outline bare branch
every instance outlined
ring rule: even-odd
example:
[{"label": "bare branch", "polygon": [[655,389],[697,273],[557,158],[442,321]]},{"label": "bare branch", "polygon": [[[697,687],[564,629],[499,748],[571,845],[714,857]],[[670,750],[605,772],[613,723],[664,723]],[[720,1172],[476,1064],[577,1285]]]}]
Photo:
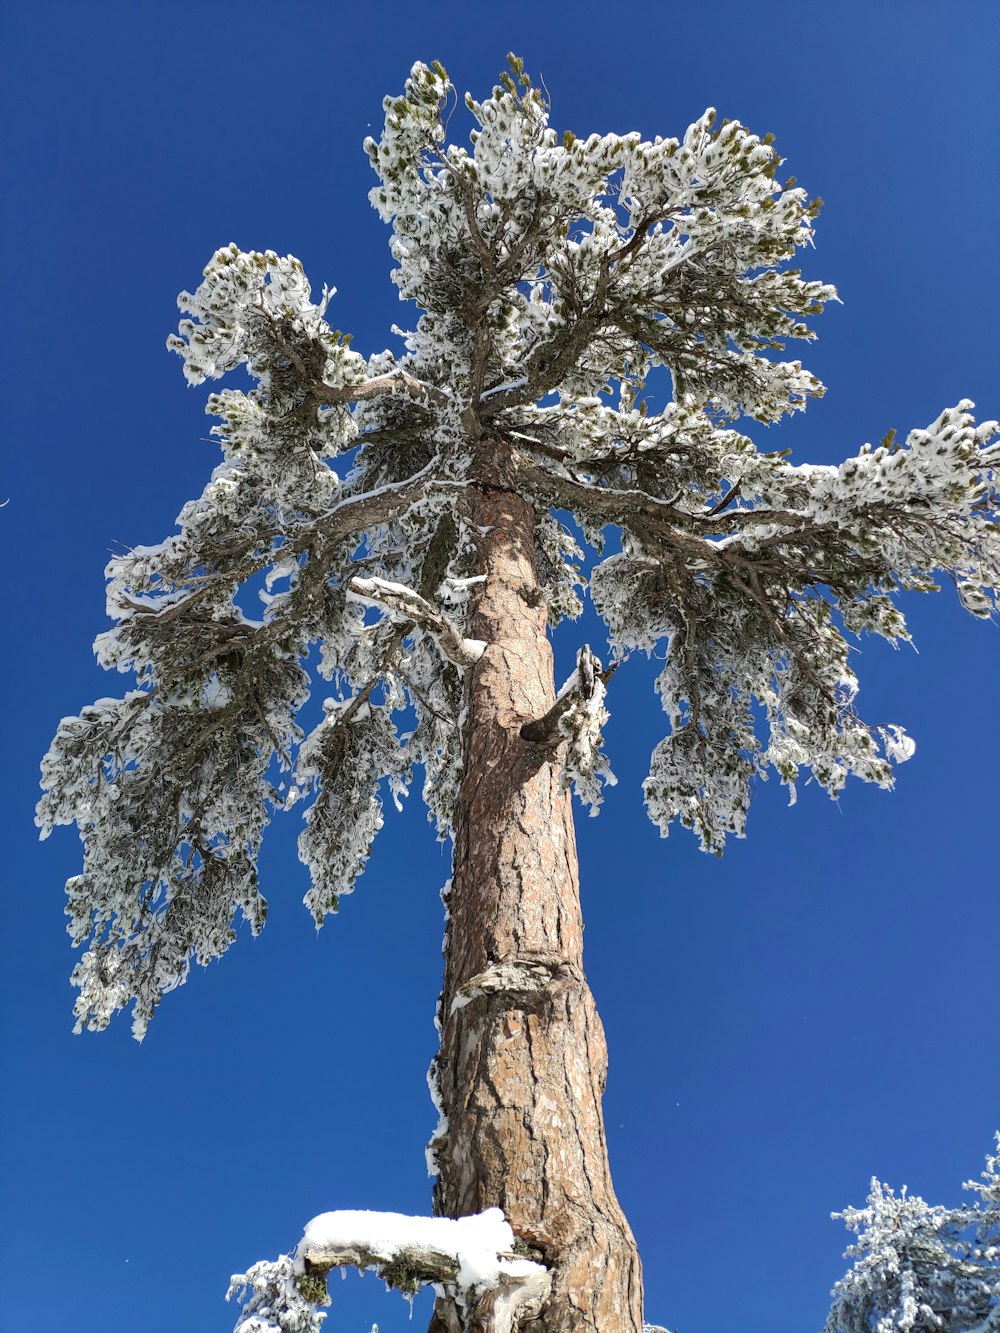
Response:
[{"label": "bare branch", "polygon": [[704,513],[703,517],[713,517],[719,514],[731,504],[738,496],[740,492],[742,484],[742,480],[738,479],[730,488],[726,494],[713,506]]}]

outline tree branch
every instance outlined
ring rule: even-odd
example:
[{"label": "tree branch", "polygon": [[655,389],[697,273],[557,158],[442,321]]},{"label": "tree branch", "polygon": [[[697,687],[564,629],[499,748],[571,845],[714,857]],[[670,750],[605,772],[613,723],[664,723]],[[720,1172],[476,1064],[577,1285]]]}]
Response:
[{"label": "tree branch", "polygon": [[301,1255],[307,1273],[325,1273],[336,1267],[354,1267],[362,1271],[373,1269],[390,1284],[407,1293],[412,1293],[425,1283],[455,1284],[459,1271],[459,1261],[455,1255],[429,1246],[409,1246],[390,1255],[361,1241],[350,1244],[308,1246]]},{"label": "tree branch", "polygon": [[544,470],[528,460],[522,453],[513,454],[515,477],[527,493],[536,495],[559,507],[583,514],[599,522],[614,523],[635,531],[637,518],[648,518],[669,539],[706,559],[712,555],[711,543],[689,531],[696,517],[638,490],[624,491],[586,485],[552,471]]},{"label": "tree branch", "polygon": [[581,312],[574,322],[566,325],[557,336],[537,346],[528,358],[513,386],[502,393],[495,393],[479,404],[479,416],[486,419],[507,408],[536,402],[560,383],[579,356],[587,347],[603,321],[603,312]]},{"label": "tree branch", "polygon": [[522,739],[534,744],[557,746],[565,737],[560,729],[560,720],[580,701],[590,697],[593,692],[593,682],[596,677],[605,686],[617,670],[618,662],[600,670],[598,661],[591,652],[589,645],[584,645],[578,655],[578,667],[571,684],[562,692],[553,705],[542,717],[524,724],[520,732]]},{"label": "tree branch", "polygon": [[401,391],[416,399],[428,399],[438,405],[445,405],[450,401],[449,394],[439,387],[414,377],[403,367],[359,384],[334,387],[321,381],[316,387],[317,394],[326,405],[330,406],[364,400]]},{"label": "tree branch", "polygon": [[[318,537],[336,541],[399,517],[411,503],[425,494],[436,464],[432,462],[402,482],[392,483],[345,498],[326,513],[297,528],[275,527],[248,533],[242,540],[198,552],[198,568],[218,563],[221,568],[209,574],[194,575],[183,569],[161,574],[176,589],[187,587],[189,579],[197,585],[183,598],[152,595],[150,601],[136,601],[123,590],[116,592],[116,599],[133,614],[155,618],[161,624],[180,618],[214,592],[220,583],[243,582],[282,559],[300,557]],[[241,565],[239,560],[252,550],[279,537],[287,542],[278,553],[271,550],[248,565]]]},{"label": "tree branch", "polygon": [[333,1213],[322,1215],[309,1224],[297,1250],[298,1285],[315,1304],[326,1303],[325,1276],[332,1268],[349,1266],[375,1270],[387,1283],[410,1295],[423,1285],[431,1283],[450,1291],[464,1314],[463,1328],[488,1329],[493,1333],[513,1333],[540,1312],[551,1291],[551,1276],[542,1264],[516,1254],[514,1236],[498,1208],[472,1218],[422,1218],[373,1213]]},{"label": "tree branch", "polygon": [[457,624],[412,588],[376,577],[351,578],[347,585],[349,593],[363,600],[382,606],[431,631],[437,638],[443,654],[457,665],[464,667],[473,665],[481,657],[486,645],[482,641],[466,639]]},{"label": "tree branch", "polygon": [[[732,528],[777,525],[790,530],[762,540],[774,546],[794,536],[814,535],[828,531],[829,524],[818,524],[810,515],[793,510],[737,509],[724,513],[714,511],[691,513],[638,489],[623,490],[586,484],[552,471],[543,470],[519,452],[513,455],[516,478],[528,489],[558,506],[637,531],[636,518],[647,518],[662,534],[669,528],[669,537],[677,544],[693,551],[696,542],[705,558],[715,555],[715,548],[707,536],[719,532],[720,525]],[[699,527],[705,535],[697,533]]]}]

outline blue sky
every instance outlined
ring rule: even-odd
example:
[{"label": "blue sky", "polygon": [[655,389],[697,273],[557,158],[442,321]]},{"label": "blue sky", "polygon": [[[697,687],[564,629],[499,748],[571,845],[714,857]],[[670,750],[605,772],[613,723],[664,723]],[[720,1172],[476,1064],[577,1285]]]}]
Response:
[{"label": "blue sky", "polygon": [[[5,851],[3,1328],[20,1333],[216,1331],[233,1322],[221,1300],[229,1273],[293,1245],[308,1217],[333,1206],[427,1210],[423,1146],[436,1120],[424,1084],[440,970],[441,888],[449,869],[414,799],[401,817],[391,811],[360,890],[317,937],[304,909],[292,814],[273,826],[262,866],[270,924],[166,1001],[141,1047],[122,1024],[100,1036],[72,1037],[61,883],[78,868],[78,843],[65,831],[39,847],[31,824],[39,760],[60,717],[126,685],[95,668],[89,643],[105,623],[101,571],[111,549],[161,539],[214,464],[201,390],[187,390],[163,340],[176,324],[175,298],[222,243],[298,254],[314,282],[338,285],[331,316],[365,352],[383,348],[400,313],[361,143],[415,58],[443,60],[459,87],[484,92],[513,48],[548,85],[558,128],[678,133],[708,105],[776,137],[790,172],[827,202],[805,272],[841,288],[804,360],[830,390],[803,418],[751,432],[766,449],[790,447],[800,461],[835,461],[895,426],[905,433],[964,396],[998,416],[996,3],[741,4],[624,6],[513,1],[472,24],[463,5],[384,3],[370,14],[332,2],[3,3],[2,30],[5,366],[4,546]],[[944,1202],[979,1168],[1000,1120],[995,844],[997,635],[944,595],[907,604],[920,653],[864,643],[857,663],[866,718],[905,724],[919,743],[892,796],[854,784],[836,805],[810,787],[792,810],[774,782],[758,794],[747,837],[716,862],[681,831],[662,843],[642,812],[639,785],[662,726],[642,662],[615,677],[607,748],[620,781],[597,820],[579,819],[588,970],[608,1032],[611,1060],[606,1106],[614,1178],[645,1258],[648,1316],[687,1333],[808,1333],[822,1324],[846,1236],[829,1211],[863,1200],[871,1174]],[[331,1329],[403,1333],[408,1310],[372,1278],[335,1284]],[[584,626],[558,642],[568,664]]]}]

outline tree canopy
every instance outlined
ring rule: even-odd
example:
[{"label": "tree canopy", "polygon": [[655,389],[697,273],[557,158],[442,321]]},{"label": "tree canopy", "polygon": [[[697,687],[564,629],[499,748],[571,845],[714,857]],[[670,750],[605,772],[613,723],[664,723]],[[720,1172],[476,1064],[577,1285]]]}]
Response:
[{"label": "tree canopy", "polygon": [[[461,633],[476,575],[463,497],[483,450],[501,450],[505,478],[538,512],[537,553],[549,623],[578,613],[585,590],[606,624],[613,663],[640,649],[666,658],[656,685],[670,729],[654,750],[644,795],[662,833],[679,820],[711,851],[744,832],[753,781],[773,770],[791,789],[802,772],[836,793],[851,773],[886,786],[913,745],[898,726],[868,726],[856,711],[850,635],[908,638],[896,592],[934,589],[942,571],[974,615],[989,616],[998,579],[994,422],[976,427],[966,400],[899,442],[889,438],[835,466],[794,466],[783,453],[762,453],[734,423],[797,411],[824,388],[799,362],[777,359],[786,342],[813,337],[809,322],[836,293],[788,265],[810,238],[818,203],[780,174],[781,159],[771,144],[708,110],[678,139],[559,134],[516,57],[490,98],[465,100],[475,126],[470,149],[446,141],[455,92],[442,67],[415,65],[402,97],[385,99],[385,131],[365,146],[379,180],[370,198],[393,231],[394,281],[420,314],[401,354],[360,355],[326,319],[330,290],[315,301],[298,260],[225,247],[214,255],[197,290],[179,298],[188,316],[171,342],[192,385],[246,368],[255,387],[215,392],[207,402],[224,457],[201,496],[182,509],[176,535],[111,560],[107,606],[118,625],[97,640],[102,664],[137,676],[137,689],[64,720],[45,764],[41,827],[77,821],[85,846],[84,872],[68,884],[75,943],[91,942],[75,972],[78,1023],[97,1029],[132,1000],[140,1036],[161,995],[232,942],[237,913],[259,931],[267,911],[257,883],[256,852],[272,810],[307,802],[300,852],[313,878],[306,902],[319,923],[352,888],[381,822],[381,783],[400,790],[421,767],[424,797],[443,837],[461,765],[459,675],[478,650]],[[595,806],[609,769],[600,751],[603,674],[557,721],[580,796]],[[305,663],[314,643],[331,690],[323,724],[304,737],[295,718],[311,687]],[[670,371],[673,401],[654,411],[657,367]],[[265,602],[260,618],[250,616],[247,589]]]}]

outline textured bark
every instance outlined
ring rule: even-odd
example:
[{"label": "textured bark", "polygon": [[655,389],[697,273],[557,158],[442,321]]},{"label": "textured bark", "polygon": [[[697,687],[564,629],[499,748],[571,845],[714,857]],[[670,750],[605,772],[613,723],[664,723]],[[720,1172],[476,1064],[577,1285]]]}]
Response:
[{"label": "textured bark", "polygon": [[[642,1324],[641,1270],[635,1244],[611,1185],[601,1105],[606,1073],[605,1036],[582,968],[582,927],[572,812],[552,750],[522,740],[521,725],[546,713],[554,703],[552,664],[534,558],[534,512],[513,490],[483,486],[471,491],[484,583],[467,632],[488,645],[479,663],[467,672],[465,774],[454,814],[455,841],[437,1079],[448,1129],[434,1144],[438,1173],[436,1211],[457,1217],[499,1205],[519,1237],[553,1270],[552,1296],[538,1318],[527,1325],[534,1333],[638,1333]],[[455,1333],[463,1327],[457,1311],[443,1298],[438,1300],[431,1333]],[[471,1327],[487,1333],[490,1319],[475,1315]]]}]

